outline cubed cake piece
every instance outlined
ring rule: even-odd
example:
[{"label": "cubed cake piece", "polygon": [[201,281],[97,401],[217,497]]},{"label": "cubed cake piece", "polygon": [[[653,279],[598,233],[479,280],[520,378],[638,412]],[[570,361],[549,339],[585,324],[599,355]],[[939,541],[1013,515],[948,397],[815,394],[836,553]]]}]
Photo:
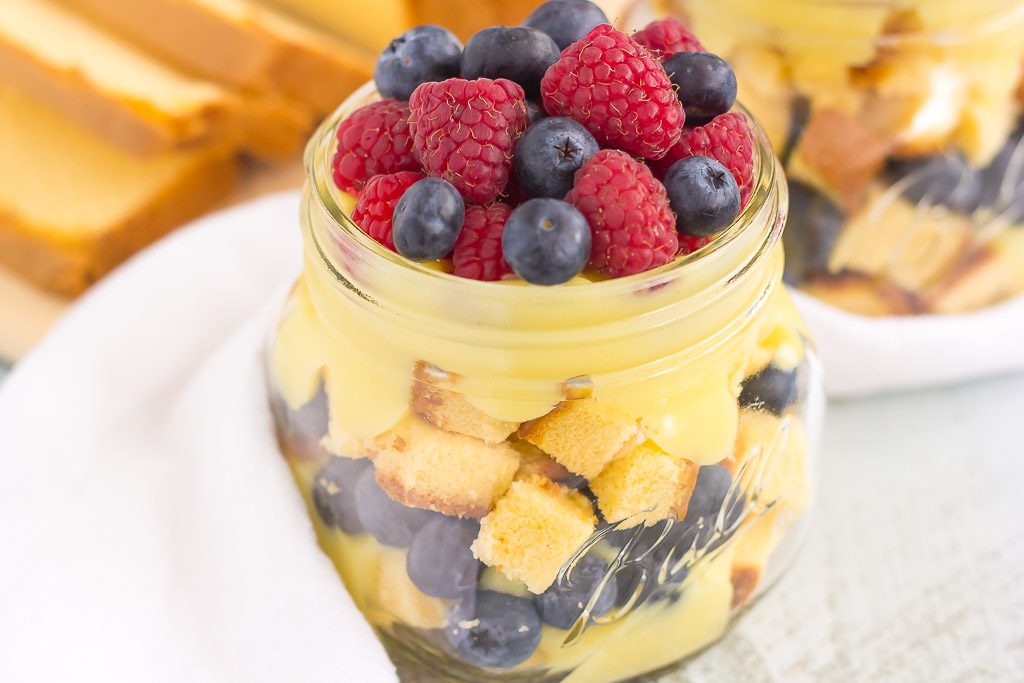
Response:
[{"label": "cubed cake piece", "polygon": [[581,494],[542,477],[536,476],[528,480],[514,481],[489,514],[481,520],[481,531],[473,546],[474,555],[486,564],[495,568],[510,579],[523,582],[533,594],[542,593],[554,582],[561,567],[574,555],[593,533],[596,523],[590,502]]},{"label": "cubed cake piece", "polygon": [[516,475],[516,479],[529,479],[538,475],[556,482],[564,482],[570,479],[579,477],[569,472],[566,468],[535,446],[525,441],[517,440],[509,443],[520,453],[520,465]]},{"label": "cubed cake piece", "polygon": [[591,399],[563,401],[547,415],[523,424],[519,430],[520,438],[538,447],[572,472],[590,479],[596,478],[609,463],[637,438],[639,432],[636,420],[618,410]]},{"label": "cubed cake piece", "polygon": [[495,501],[508,487],[519,466],[519,454],[508,444],[489,445],[477,439],[440,430],[416,416],[408,416],[392,429],[369,441],[370,455],[375,464],[377,482],[395,500],[408,506],[434,510],[451,516],[480,518],[489,512]]},{"label": "cubed cake piece", "polygon": [[662,451],[651,442],[646,442],[614,461],[596,478],[590,482],[590,487],[598,499],[598,505],[605,519],[610,522],[623,521],[622,527],[631,527],[643,524],[650,524],[670,517],[678,520],[684,518],[691,494],[695,485],[699,466],[690,461],[672,456]]},{"label": "cubed cake piece", "polygon": [[439,386],[439,381],[445,374],[423,363],[419,363],[415,370],[412,390],[411,407],[420,417],[442,430],[477,438],[489,444],[499,444],[520,427],[518,423],[499,420],[488,415],[465,399],[462,394]]},{"label": "cubed cake piece", "polygon": [[786,510],[788,515],[796,515],[805,508],[811,496],[811,485],[807,465],[807,439],[802,423],[791,417],[777,417],[765,411],[748,409],[741,411],[734,461],[736,470],[750,458],[761,457],[764,464],[759,501],[764,506],[776,501],[779,508]]}]

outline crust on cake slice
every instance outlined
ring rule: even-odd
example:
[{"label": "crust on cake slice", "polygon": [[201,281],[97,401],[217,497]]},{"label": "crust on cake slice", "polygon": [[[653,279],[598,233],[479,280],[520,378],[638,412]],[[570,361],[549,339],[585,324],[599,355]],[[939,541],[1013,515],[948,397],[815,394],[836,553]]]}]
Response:
[{"label": "crust on cake slice", "polygon": [[425,420],[440,429],[462,435],[474,437],[492,445],[503,442],[519,427],[518,423],[499,420],[488,415],[468,401],[462,394],[442,387],[440,383],[448,374],[420,361],[414,371],[414,378],[410,403],[412,410]]}]

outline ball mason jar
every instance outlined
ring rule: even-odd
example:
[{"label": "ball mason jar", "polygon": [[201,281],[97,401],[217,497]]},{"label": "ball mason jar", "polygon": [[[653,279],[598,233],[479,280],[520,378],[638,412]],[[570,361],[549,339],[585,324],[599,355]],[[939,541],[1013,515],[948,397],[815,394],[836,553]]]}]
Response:
[{"label": "ball mason jar", "polygon": [[926,0],[862,2],[857,0],[670,0],[667,9],[644,1],[619,12],[624,27],[637,28],[651,15],[667,11],[682,18],[708,49],[727,59],[737,72],[741,99],[763,126],[786,169],[790,190],[786,280],[835,306],[866,315],[956,313],[982,308],[1024,292],[1024,135],[1020,118],[1024,59],[1024,3],[1019,0]]},{"label": "ball mason jar", "polygon": [[316,133],[306,150],[307,181],[301,206],[304,270],[289,296],[268,349],[268,383],[280,444],[306,500],[321,546],[398,666],[414,680],[612,681],[671,666],[716,640],[793,558],[813,498],[815,446],[823,405],[819,367],[806,333],[782,284],[786,189],[774,155],[759,132],[754,196],[738,218],[712,245],[655,270],[615,280],[593,281],[584,276],[557,287],[465,280],[444,272],[444,264],[417,265],[382,247],[362,233],[348,218],[354,199],[337,190],[330,179],[335,127],[345,115],[377,97],[369,85],[351,97]]}]

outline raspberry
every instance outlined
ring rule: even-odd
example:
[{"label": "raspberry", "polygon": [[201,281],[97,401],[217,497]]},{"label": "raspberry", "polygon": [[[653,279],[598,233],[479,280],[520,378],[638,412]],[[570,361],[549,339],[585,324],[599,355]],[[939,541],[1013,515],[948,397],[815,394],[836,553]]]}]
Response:
[{"label": "raspberry", "polygon": [[408,128],[409,109],[407,104],[391,99],[385,99],[370,104],[357,110],[344,119],[338,126],[336,133],[338,144],[333,160],[333,178],[338,188],[344,191],[357,193],[361,191],[368,180],[375,175],[418,170],[419,165],[412,152],[412,137]]},{"label": "raspberry", "polygon": [[656,57],[662,61],[680,52],[706,52],[705,48],[691,31],[678,18],[671,17],[654,21],[644,28],[636,32],[632,36],[635,41],[646,48]]},{"label": "raspberry", "polygon": [[352,214],[352,220],[369,236],[392,251],[396,251],[392,233],[392,218],[396,204],[408,188],[424,176],[418,172],[404,171],[392,174],[374,176],[365,185]]},{"label": "raspberry", "polygon": [[661,158],[678,141],[685,119],[685,115],[667,74],[659,62],[644,48],[629,37],[604,23],[596,27],[582,39],[566,48],[559,60],[549,68],[541,84],[542,99],[548,114],[573,118],[586,126],[602,146],[619,148],[636,156],[651,159]]},{"label": "raspberry", "polygon": [[709,123],[703,126],[685,129],[679,142],[664,158],[652,165],[659,176],[663,175],[674,162],[686,157],[700,155],[711,157],[725,166],[733,175],[740,189],[741,206],[745,206],[750,197],[753,187],[753,167],[754,135],[745,116],[736,111],[718,116]]},{"label": "raspberry", "polygon": [[696,251],[713,241],[714,236],[704,237],[679,234],[680,254],[688,254]]},{"label": "raspberry", "polygon": [[428,82],[417,87],[410,99],[410,129],[413,134],[413,149],[428,175],[441,177],[454,185],[467,201],[479,204],[492,203],[504,190],[508,181],[515,142],[529,123],[523,89],[508,79],[485,79],[469,80],[454,78],[440,82]]},{"label": "raspberry", "polygon": [[511,210],[508,205],[498,202],[485,207],[481,206],[471,206],[466,209],[464,223],[453,253],[454,274],[462,277],[484,281],[499,280],[513,271],[502,255],[501,240],[503,230]]},{"label": "raspberry", "polygon": [[679,249],[678,236],[666,191],[644,164],[617,150],[602,150],[584,164],[577,173],[574,187],[564,199],[585,214],[592,231],[591,264],[606,274],[615,277],[638,273],[668,263],[674,259]]}]

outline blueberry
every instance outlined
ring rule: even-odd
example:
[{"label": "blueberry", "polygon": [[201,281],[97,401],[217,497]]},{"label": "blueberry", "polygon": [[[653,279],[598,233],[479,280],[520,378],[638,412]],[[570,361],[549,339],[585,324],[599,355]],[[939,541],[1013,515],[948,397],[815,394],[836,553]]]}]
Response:
[{"label": "blueberry", "polygon": [[359,522],[369,532],[382,544],[395,547],[406,547],[410,545],[416,532],[427,522],[434,517],[435,513],[419,509],[407,507],[393,500],[376,482],[374,470],[370,467],[360,476],[356,486],[355,496]]},{"label": "blueberry", "polygon": [[417,531],[410,546],[407,558],[407,573],[414,584],[427,595],[444,599],[457,599],[475,587],[481,565],[469,548],[479,532],[479,524],[471,520],[462,520],[450,517],[438,516],[428,522]]},{"label": "blueberry", "polygon": [[899,183],[903,197],[912,203],[933,206],[941,205],[958,212],[971,213],[983,200],[983,181],[980,173],[971,168],[964,157],[959,152],[921,157],[890,159],[887,166],[890,183]]},{"label": "blueberry", "polygon": [[373,470],[369,459],[355,459],[344,457],[332,457],[318,472],[313,483],[312,496],[314,506],[319,516],[328,527],[337,527],[349,534],[358,534],[364,531],[357,512],[356,495],[356,485],[366,470]]},{"label": "blueberry", "polygon": [[533,11],[522,24],[537,29],[549,35],[561,51],[585,36],[595,27],[601,24],[609,23],[608,18],[602,9],[587,0],[549,0]]},{"label": "blueberry", "polygon": [[529,122],[531,126],[544,119],[547,115],[545,110],[540,104],[533,100],[528,100],[526,103]]},{"label": "blueberry", "polygon": [[542,198],[529,200],[513,210],[508,219],[502,237],[502,248],[504,256],[517,275],[532,284],[551,285],[566,282],[581,271],[589,259],[591,248],[591,232],[585,217],[572,205],[557,199]]},{"label": "blueberry", "polygon": [[541,620],[531,599],[481,589],[476,594],[472,615],[463,614],[456,610],[457,619],[446,628],[445,634],[449,642],[462,657],[473,665],[484,667],[511,668],[527,660],[539,646],[541,634]]},{"label": "blueberry", "polygon": [[707,545],[714,531],[720,511],[726,508],[724,518],[724,529],[729,530],[739,521],[745,509],[746,503],[745,499],[739,491],[734,491],[726,505],[726,500],[732,481],[732,477],[728,469],[721,465],[702,466],[698,472],[697,480],[688,505],[686,516],[680,526],[680,540],[685,549],[693,545],[693,539],[697,538],[696,547],[701,548]]},{"label": "blueberry", "polygon": [[738,185],[729,170],[716,160],[703,156],[691,156],[675,162],[668,171],[664,179],[664,183],[672,209],[676,213],[678,230],[688,235],[700,237],[711,236],[731,224],[738,214],[740,207],[740,195]]},{"label": "blueberry", "polygon": [[1024,220],[1024,123],[1007,139],[1003,147],[990,164],[978,173],[980,189],[979,206],[987,207],[1014,223]]},{"label": "blueberry", "polygon": [[783,236],[786,259],[784,279],[788,284],[797,285],[809,278],[827,273],[829,260],[843,225],[844,218],[841,210],[837,204],[814,188],[797,180],[789,180],[789,213]]},{"label": "blueberry", "polygon": [[746,407],[766,410],[776,415],[781,415],[787,407],[796,402],[799,396],[798,374],[796,369],[785,370],[770,364],[759,372],[746,378],[743,382],[739,402],[742,407]]},{"label": "blueberry", "polygon": [[302,438],[311,441],[319,441],[327,433],[328,425],[328,408],[326,395],[321,385],[314,397],[309,401],[296,410],[288,410],[287,415],[288,424],[290,431]]},{"label": "blueberry", "polygon": [[788,165],[791,156],[801,138],[810,118],[811,108],[809,99],[802,95],[796,95],[793,101],[786,138],[779,153],[779,160],[784,166]]},{"label": "blueberry", "polygon": [[398,201],[393,214],[393,237],[396,249],[401,255],[415,261],[433,261],[444,257],[452,251],[463,226],[465,215],[465,205],[460,193],[452,184],[440,178],[429,177],[418,181],[409,187]]},{"label": "blueberry", "polygon": [[559,59],[560,49],[547,34],[537,29],[528,27],[508,27],[500,26],[485,29],[475,34],[466,44],[462,57],[462,76],[467,79],[488,78],[505,78],[520,84],[528,98],[536,98],[540,93],[540,83],[547,69]]},{"label": "blueberry", "polygon": [[[636,562],[630,563],[617,572],[617,592],[615,598],[615,604],[620,607],[626,604],[637,591],[640,581],[644,582],[634,603],[637,606],[644,603],[654,595],[654,600],[670,597],[676,593],[670,588],[681,584],[688,574],[689,568],[683,567],[673,570],[674,566],[688,546],[678,550],[672,555],[672,559],[668,560],[668,550],[656,555],[652,554]],[[668,561],[672,566],[664,566]],[[669,546],[670,549],[677,546]]]},{"label": "blueberry", "polygon": [[[575,622],[599,585],[608,568],[607,563],[592,555],[583,555],[563,581],[553,585],[535,599],[540,616],[544,622],[561,629],[569,629]],[[601,616],[607,613],[614,605],[616,594],[616,580],[613,576],[604,587],[591,612],[591,616]]]},{"label": "blueberry", "polygon": [[638,604],[648,599],[659,587],[678,584],[684,580],[688,572],[688,567],[675,569],[675,565],[692,544],[693,534],[687,535],[687,529],[682,523],[675,523],[666,531],[669,522],[663,521],[647,527],[639,527],[617,530],[607,537],[612,546],[623,548],[635,536],[639,536],[628,552],[627,564],[616,573],[618,591],[615,604],[624,605],[631,597],[643,577],[644,585],[637,600]]},{"label": "blueberry", "polygon": [[423,82],[442,81],[460,74],[462,46],[458,39],[450,31],[438,26],[426,25],[412,28],[390,42],[378,59],[375,67],[374,79],[381,97],[389,97],[401,100],[408,100],[414,90]]},{"label": "blueberry", "polygon": [[572,188],[576,171],[591,157],[599,151],[599,145],[591,133],[581,124],[571,119],[562,117],[547,118],[528,128],[518,141],[515,150],[514,162],[515,170],[520,186],[532,197],[563,198]]},{"label": "blueberry", "polygon": [[709,53],[680,52],[665,61],[663,65],[677,89],[677,95],[683,106],[687,125],[703,125],[719,115],[728,112],[735,102],[737,93],[737,82],[734,72],[727,62],[716,55]]}]

